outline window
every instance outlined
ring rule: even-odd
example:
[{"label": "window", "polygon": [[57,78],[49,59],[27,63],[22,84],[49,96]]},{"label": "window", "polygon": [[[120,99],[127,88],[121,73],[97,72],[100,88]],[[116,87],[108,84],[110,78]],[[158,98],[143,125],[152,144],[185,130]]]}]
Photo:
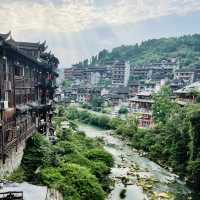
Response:
[{"label": "window", "polygon": [[15,76],[21,76],[21,68],[19,66],[15,66]]}]

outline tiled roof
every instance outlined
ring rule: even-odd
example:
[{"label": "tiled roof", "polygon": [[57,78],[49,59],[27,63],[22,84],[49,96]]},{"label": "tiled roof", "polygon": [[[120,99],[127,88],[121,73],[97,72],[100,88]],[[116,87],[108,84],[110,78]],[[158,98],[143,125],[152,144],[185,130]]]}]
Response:
[{"label": "tiled roof", "polygon": [[200,81],[196,82],[195,82],[180,89],[175,91],[175,93],[189,93],[193,91],[200,92]]}]

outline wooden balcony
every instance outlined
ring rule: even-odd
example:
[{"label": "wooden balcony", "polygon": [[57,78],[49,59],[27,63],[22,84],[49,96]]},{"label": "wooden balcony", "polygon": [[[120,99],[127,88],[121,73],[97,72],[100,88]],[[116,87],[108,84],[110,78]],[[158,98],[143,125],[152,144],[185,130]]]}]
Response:
[{"label": "wooden balcony", "polygon": [[[7,152],[11,149],[15,147],[21,142],[26,140],[33,135],[33,134],[36,130],[35,124],[31,124],[28,128],[24,130],[23,128],[18,125],[15,124],[15,122],[9,122],[11,123],[6,123],[3,128],[3,136],[1,132],[0,135],[0,154],[7,154]],[[16,127],[20,127],[21,129],[17,131],[16,128]],[[22,121],[21,124],[23,123]],[[1,155],[0,157],[2,157]]]},{"label": "wooden balcony", "polygon": [[17,140],[16,135],[15,121],[9,121],[11,122],[7,122],[5,123],[4,121],[4,123],[2,131],[0,135],[0,153],[3,153],[9,149],[10,149],[14,146],[15,146]]},{"label": "wooden balcony", "polygon": [[19,134],[18,139],[17,137],[18,141],[22,141],[26,140],[33,135],[36,130],[35,124],[31,126],[25,131],[21,134]]},{"label": "wooden balcony", "polygon": [[35,84],[33,80],[32,79],[16,76],[15,77],[15,88],[18,89],[26,89],[33,88]]}]

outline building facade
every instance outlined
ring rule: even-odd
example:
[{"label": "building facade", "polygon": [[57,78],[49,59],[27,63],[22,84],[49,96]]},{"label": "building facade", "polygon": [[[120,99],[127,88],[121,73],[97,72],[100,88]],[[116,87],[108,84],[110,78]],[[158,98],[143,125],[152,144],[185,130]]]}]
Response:
[{"label": "building facade", "polygon": [[130,66],[128,62],[123,62],[117,61],[113,63],[112,68],[112,84],[115,85],[120,85],[127,86],[129,80],[130,72]]},{"label": "building facade", "polygon": [[73,75],[73,68],[65,68],[64,71],[64,79],[71,80]]},{"label": "building facade", "polygon": [[53,107],[53,100],[56,87],[56,78],[58,75],[56,69],[59,63],[58,59],[54,55],[45,52],[46,48],[47,48],[45,43],[35,43],[17,42],[12,39],[10,33],[6,34],[0,34],[0,164],[5,163],[7,159],[9,159],[10,152],[19,150],[21,144],[25,142],[37,130],[42,133],[47,133],[48,129],[48,126],[51,122]]}]

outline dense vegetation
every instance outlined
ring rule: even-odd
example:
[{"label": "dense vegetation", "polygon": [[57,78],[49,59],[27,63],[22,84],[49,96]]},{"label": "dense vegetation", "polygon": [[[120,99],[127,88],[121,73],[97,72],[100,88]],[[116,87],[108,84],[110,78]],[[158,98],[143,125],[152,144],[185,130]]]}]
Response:
[{"label": "dense vegetation", "polygon": [[133,65],[140,65],[147,64],[153,62],[157,62],[167,58],[178,58],[180,62],[181,67],[194,67],[200,65],[200,34],[193,34],[195,35],[190,35],[179,37],[164,38],[158,39],[153,39],[145,41],[140,44],[131,45],[125,46],[125,45],[115,48],[110,52],[104,49],[97,55],[92,57],[90,63],[87,59],[80,63],[81,65],[85,66],[91,64],[91,65],[98,64],[102,64],[109,61],[118,60],[130,61]]},{"label": "dense vegetation", "polygon": [[45,137],[39,134],[35,134],[32,138],[27,141],[27,147],[25,150],[21,166],[21,168],[10,177],[11,180],[24,181],[33,182],[31,183],[46,185],[50,187],[59,190],[67,200],[103,200],[110,189],[111,182],[108,176],[113,163],[113,159],[111,155],[105,151],[98,141],[87,138],[84,133],[76,130],[76,125],[72,121],[70,124],[70,128],[66,129],[61,129],[59,128],[62,121],[67,119],[64,114],[62,108],[59,112],[57,117],[55,117],[54,124],[57,125],[57,130],[58,140],[56,145],[52,145]]},{"label": "dense vegetation", "polygon": [[187,181],[195,190],[200,191],[200,105],[198,104],[181,108],[169,100],[170,92],[169,87],[164,87],[159,93],[154,96],[155,103],[153,109],[153,113],[156,124],[155,128],[151,129],[138,129],[138,125],[137,118],[131,117],[126,120],[124,120],[117,118],[110,118],[105,115],[99,115],[93,114],[87,111],[79,111],[75,108],[72,107],[68,109],[68,117],[72,119],[78,119],[83,122],[107,129],[114,129],[116,134],[128,139],[135,148],[145,150],[150,158],[165,167],[172,167],[174,172],[178,173],[182,178],[186,178]]},{"label": "dense vegetation", "polygon": [[121,106],[118,112],[120,114],[127,114],[128,112],[128,108],[125,106]]}]

